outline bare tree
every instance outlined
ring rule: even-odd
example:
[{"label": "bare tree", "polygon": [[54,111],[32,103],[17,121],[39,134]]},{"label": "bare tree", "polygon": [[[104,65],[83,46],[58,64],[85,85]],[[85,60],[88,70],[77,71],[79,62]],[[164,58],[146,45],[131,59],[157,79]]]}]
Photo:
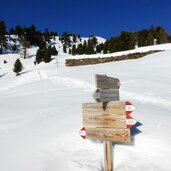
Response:
[{"label": "bare tree", "polygon": [[27,55],[27,51],[30,46],[30,43],[25,39],[27,38],[23,37],[20,42],[21,44],[21,53],[20,51],[21,56],[25,59]]}]

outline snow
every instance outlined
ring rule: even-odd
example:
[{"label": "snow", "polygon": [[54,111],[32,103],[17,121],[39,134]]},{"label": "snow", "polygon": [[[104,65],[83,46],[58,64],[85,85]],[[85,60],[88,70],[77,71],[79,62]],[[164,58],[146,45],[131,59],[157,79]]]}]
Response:
[{"label": "snow", "polygon": [[[0,56],[0,136],[0,170],[5,171],[85,171],[103,171],[103,146],[102,142],[98,141],[83,140],[79,135],[79,131],[82,127],[82,103],[94,102],[92,95],[95,89],[95,74],[106,74],[109,76],[119,78],[121,83],[120,96],[122,101],[129,101],[136,106],[136,110],[130,115],[140,123],[138,128],[132,127],[132,143],[113,143],[114,167],[116,171],[171,171],[171,135],[170,137],[171,121],[171,44],[163,44],[149,47],[139,48],[135,50],[115,53],[109,55],[114,55],[132,53],[132,51],[164,50],[164,51],[149,55],[143,58],[133,60],[114,62],[103,64],[75,67],[65,67],[65,60],[69,56],[60,52],[56,59],[58,59],[58,68],[55,59],[48,64],[42,63],[38,65],[34,65],[34,55],[37,49],[33,47],[29,50],[30,57],[26,59],[20,59],[25,69],[21,75],[16,77],[12,70],[15,60],[20,57],[18,54],[6,54]],[[7,65],[3,63],[4,59],[8,61]]]}]

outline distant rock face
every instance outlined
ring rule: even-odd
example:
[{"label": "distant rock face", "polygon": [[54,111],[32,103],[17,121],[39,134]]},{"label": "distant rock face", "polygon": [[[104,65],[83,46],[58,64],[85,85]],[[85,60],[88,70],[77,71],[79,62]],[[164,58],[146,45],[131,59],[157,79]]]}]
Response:
[{"label": "distant rock face", "polygon": [[135,53],[124,55],[118,56],[114,56],[113,58],[113,56],[101,58],[100,57],[98,58],[93,58],[77,59],[66,59],[65,65],[68,66],[74,66],[89,65],[103,63],[111,62],[116,61],[118,61],[132,59],[137,59],[153,53],[159,52],[161,50],[152,50],[154,51],[150,51],[142,53]]}]

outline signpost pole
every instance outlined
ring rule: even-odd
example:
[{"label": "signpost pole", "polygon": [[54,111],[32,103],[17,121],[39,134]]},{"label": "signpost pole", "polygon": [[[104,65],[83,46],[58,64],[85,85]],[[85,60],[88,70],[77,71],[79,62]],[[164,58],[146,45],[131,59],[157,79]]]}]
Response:
[{"label": "signpost pole", "polygon": [[57,69],[58,67],[58,57],[56,57]]},{"label": "signpost pole", "polygon": [[[107,77],[108,76],[104,75],[106,76],[96,75],[96,86],[97,88],[101,88],[106,90],[107,89],[111,89],[109,88],[115,89],[115,95],[116,95],[115,99],[112,100],[117,101],[119,101],[119,93],[120,83],[119,79]],[[104,159],[105,171],[113,171],[113,151],[112,142],[110,141],[103,141],[104,151]],[[116,89],[119,92],[117,93],[116,94]],[[104,106],[104,103],[103,104]]]},{"label": "signpost pole", "polygon": [[103,141],[104,155],[104,161],[105,171],[113,171],[113,153],[112,142],[110,141]]}]

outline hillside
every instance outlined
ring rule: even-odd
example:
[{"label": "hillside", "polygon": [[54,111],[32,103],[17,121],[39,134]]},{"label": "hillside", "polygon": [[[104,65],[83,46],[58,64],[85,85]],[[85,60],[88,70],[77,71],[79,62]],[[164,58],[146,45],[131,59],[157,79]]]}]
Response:
[{"label": "hillside", "polygon": [[[133,141],[129,144],[114,144],[114,167],[116,171],[171,171],[171,150],[170,146],[171,142],[170,131],[171,127],[170,123],[171,119],[171,81],[170,77],[171,69],[171,44],[166,44],[135,49],[134,51],[148,51],[152,49],[165,50],[145,57],[140,59],[116,62],[94,65],[70,68],[65,66],[65,58],[72,58],[68,54],[64,54],[61,48],[60,42],[54,42],[59,51],[59,55],[53,57],[56,58],[46,65],[43,61],[38,65],[34,65],[35,56],[37,48],[33,47],[29,49],[29,58],[21,59],[24,69],[21,75],[16,77],[12,70],[15,60],[21,56],[17,53],[0,55],[0,122],[0,170],[5,171],[57,171],[102,171],[103,159],[103,144],[99,142],[87,140],[83,140],[79,135],[79,131],[82,126],[82,103],[89,102],[94,102],[92,95],[95,88],[95,74],[106,74],[110,76],[119,78],[121,82],[120,95],[122,101],[131,101],[138,109],[131,115],[142,125],[138,127],[140,132],[136,134],[133,128]],[[125,51],[116,53],[111,55],[125,54],[133,52],[131,51]],[[8,63],[6,64],[2,63],[5,59]],[[76,58],[81,56],[74,56]]]}]

